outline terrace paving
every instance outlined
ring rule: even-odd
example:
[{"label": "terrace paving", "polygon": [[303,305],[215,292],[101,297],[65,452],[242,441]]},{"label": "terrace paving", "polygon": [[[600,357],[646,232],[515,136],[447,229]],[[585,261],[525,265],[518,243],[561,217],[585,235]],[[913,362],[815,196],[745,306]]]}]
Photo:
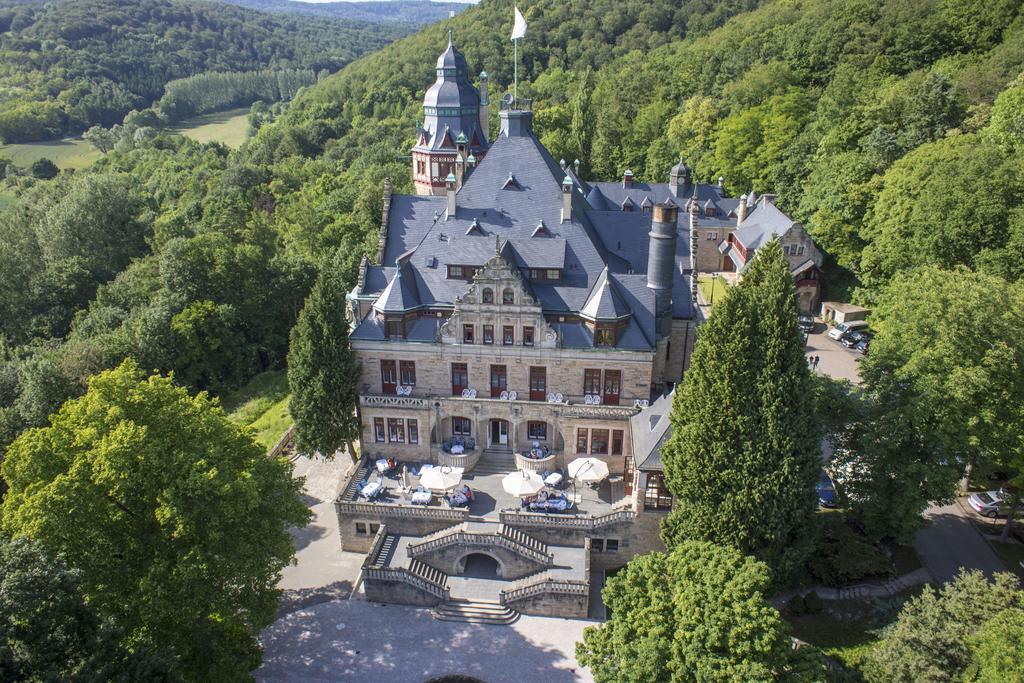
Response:
[{"label": "terrace paving", "polygon": [[[461,480],[473,490],[474,497],[469,506],[469,512],[471,516],[497,519],[501,511],[517,511],[521,509],[520,499],[504,491],[502,480],[509,472],[492,473],[466,473]],[[616,503],[623,498],[622,481],[605,480],[596,488],[586,484],[575,484],[571,481],[559,488],[571,499],[577,502],[572,512],[563,513],[559,516],[572,516],[576,515],[599,516],[612,512]],[[404,487],[414,491],[419,484],[419,478],[408,471],[402,474],[402,466],[396,473],[380,475],[371,464],[368,477],[369,482],[383,477],[386,493],[375,501],[381,503],[412,505],[410,494],[403,492]],[[448,507],[436,494],[430,505],[421,507]],[[363,498],[357,497],[348,499],[364,502]]]}]

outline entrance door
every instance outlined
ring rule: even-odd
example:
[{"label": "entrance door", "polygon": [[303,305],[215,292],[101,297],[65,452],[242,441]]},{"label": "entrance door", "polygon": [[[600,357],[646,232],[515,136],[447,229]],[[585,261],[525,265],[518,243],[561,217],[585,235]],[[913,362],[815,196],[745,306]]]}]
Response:
[{"label": "entrance door", "polygon": [[492,445],[508,445],[508,422],[503,420],[492,420],[491,425],[491,437]]}]

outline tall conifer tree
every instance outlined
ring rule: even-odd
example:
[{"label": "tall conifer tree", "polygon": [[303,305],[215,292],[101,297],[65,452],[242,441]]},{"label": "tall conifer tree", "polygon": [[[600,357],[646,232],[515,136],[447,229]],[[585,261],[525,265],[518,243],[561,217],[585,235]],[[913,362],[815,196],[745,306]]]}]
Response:
[{"label": "tall conifer tree", "polygon": [[690,367],[675,398],[671,419],[674,431],[663,452],[667,485],[675,497],[675,505],[662,530],[669,548],[686,539],[705,540],[731,545],[768,563],[781,581],[803,563],[814,536],[814,485],[820,469],[820,428],[815,416],[812,385],[798,332],[796,299],[788,265],[777,240],[761,248],[741,282],[730,290],[701,330]]},{"label": "tall conifer tree", "polygon": [[355,411],[358,397],[359,364],[349,346],[346,312],[345,288],[338,267],[342,257],[340,252],[325,268],[317,280],[291,333],[288,361],[288,377],[291,393],[289,408],[296,425],[296,445],[300,452],[311,454],[318,452],[328,458],[359,433],[360,425]]}]

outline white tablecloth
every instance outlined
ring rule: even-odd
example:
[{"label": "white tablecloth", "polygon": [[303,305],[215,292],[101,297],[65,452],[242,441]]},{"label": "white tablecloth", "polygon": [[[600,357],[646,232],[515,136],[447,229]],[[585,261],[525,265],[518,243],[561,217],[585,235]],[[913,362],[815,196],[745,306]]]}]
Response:
[{"label": "white tablecloth", "polygon": [[386,459],[378,459],[376,462],[376,467],[379,472],[385,472],[389,469],[388,464]]},{"label": "white tablecloth", "polygon": [[452,454],[463,454],[465,449],[464,450],[464,446],[460,445],[452,445],[451,450]]},{"label": "white tablecloth", "polygon": [[563,480],[563,475],[559,473],[555,472],[555,473],[550,474],[544,479],[544,483],[549,486],[556,486],[560,484]]},{"label": "white tablecloth", "polygon": [[427,491],[417,491],[412,494],[411,499],[412,504],[428,504],[431,502],[432,496],[431,492]]},{"label": "white tablecloth", "polygon": [[373,482],[366,485],[361,491],[361,495],[367,498],[370,498],[378,493],[382,487],[382,484],[379,482]]}]

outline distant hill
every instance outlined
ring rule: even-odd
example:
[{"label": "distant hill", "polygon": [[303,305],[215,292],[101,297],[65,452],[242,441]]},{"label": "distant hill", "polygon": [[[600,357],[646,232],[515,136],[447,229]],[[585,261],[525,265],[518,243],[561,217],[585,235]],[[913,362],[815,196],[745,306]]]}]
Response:
[{"label": "distant hill", "polygon": [[377,49],[415,29],[413,24],[369,22],[335,18],[265,13],[226,4],[177,0],[66,0],[59,2],[0,2],[0,136],[6,143],[47,140],[82,131],[93,125],[111,126],[133,109],[144,109],[162,96],[166,83],[208,72],[304,71],[309,72],[335,71],[361,55]]},{"label": "distant hill", "polygon": [[292,0],[220,0],[226,3],[267,12],[296,14],[380,23],[410,23],[418,25],[430,24],[448,17],[450,12],[459,13],[471,5],[453,2],[432,2],[428,0],[384,0],[373,2],[307,2]]}]

